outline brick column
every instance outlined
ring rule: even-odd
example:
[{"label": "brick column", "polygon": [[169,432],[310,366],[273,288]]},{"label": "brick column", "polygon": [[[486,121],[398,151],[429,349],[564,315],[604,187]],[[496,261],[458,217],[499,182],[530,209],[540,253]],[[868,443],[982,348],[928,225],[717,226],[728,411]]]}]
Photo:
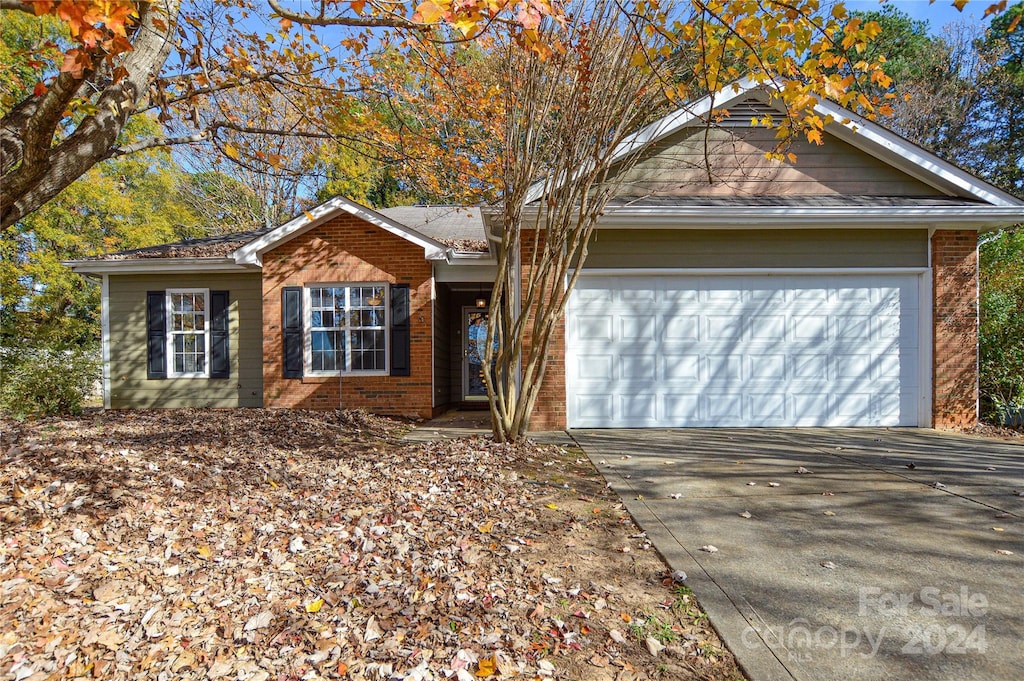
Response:
[{"label": "brick column", "polygon": [[556,322],[549,345],[543,382],[532,412],[530,423],[530,431],[564,430],[566,425],[565,338],[565,322],[564,316]]},{"label": "brick column", "polygon": [[[530,431],[562,430],[566,428],[565,340],[565,323],[564,315],[555,323],[547,354],[547,361],[540,390],[530,418]],[[521,250],[523,263],[528,263],[533,246],[533,235],[531,231],[523,231]],[[524,264],[521,274],[521,281],[525,281],[529,275],[529,266]],[[528,343],[524,342],[523,357],[529,350]],[[532,331],[532,323],[526,329],[527,339]]]},{"label": "brick column", "polygon": [[978,323],[978,275],[977,232],[967,230],[941,230],[935,232],[931,240],[933,285],[933,427],[941,429],[973,427],[978,421]]}]

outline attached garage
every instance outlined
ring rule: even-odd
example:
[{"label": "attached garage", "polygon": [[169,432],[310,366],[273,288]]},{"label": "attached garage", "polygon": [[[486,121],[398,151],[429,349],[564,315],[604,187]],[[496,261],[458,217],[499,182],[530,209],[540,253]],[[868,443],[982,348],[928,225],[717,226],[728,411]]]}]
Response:
[{"label": "attached garage", "polygon": [[927,349],[922,350],[922,270],[908,269],[870,272],[765,272],[734,274],[588,274],[580,278],[567,311],[566,374],[567,418],[569,427],[668,427],[907,426],[928,425],[929,400],[922,375],[927,373]]}]

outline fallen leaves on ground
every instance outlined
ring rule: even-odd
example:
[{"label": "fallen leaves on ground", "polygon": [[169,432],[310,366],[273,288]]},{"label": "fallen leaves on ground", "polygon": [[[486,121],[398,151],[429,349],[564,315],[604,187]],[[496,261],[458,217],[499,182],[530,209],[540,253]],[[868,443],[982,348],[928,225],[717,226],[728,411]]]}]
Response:
[{"label": "fallen leaves on ground", "polygon": [[[0,675],[19,681],[82,678],[127,679],[245,679],[249,680],[546,678],[637,679],[668,672],[672,678],[736,678],[736,667],[682,586],[672,600],[671,578],[632,523],[610,497],[601,501],[607,513],[593,513],[596,501],[534,474],[565,452],[526,445],[515,447],[478,439],[416,444],[398,440],[406,425],[356,412],[313,412],[274,410],[179,410],[97,413],[76,419],[4,422],[0,477]],[[626,543],[637,548],[629,557],[612,550]]]}]

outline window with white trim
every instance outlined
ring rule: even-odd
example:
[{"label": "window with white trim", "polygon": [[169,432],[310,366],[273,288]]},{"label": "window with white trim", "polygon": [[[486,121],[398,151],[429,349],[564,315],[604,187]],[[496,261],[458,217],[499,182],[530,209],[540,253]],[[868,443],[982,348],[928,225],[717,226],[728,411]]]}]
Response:
[{"label": "window with white trim", "polygon": [[209,321],[209,289],[168,289],[166,293],[167,327],[167,355],[170,361],[168,375],[172,377],[209,377],[209,364],[208,360],[210,348]]},{"label": "window with white trim", "polygon": [[310,374],[383,373],[387,371],[387,287],[383,284],[331,284],[306,287],[306,318],[308,333],[306,340],[306,364]]}]

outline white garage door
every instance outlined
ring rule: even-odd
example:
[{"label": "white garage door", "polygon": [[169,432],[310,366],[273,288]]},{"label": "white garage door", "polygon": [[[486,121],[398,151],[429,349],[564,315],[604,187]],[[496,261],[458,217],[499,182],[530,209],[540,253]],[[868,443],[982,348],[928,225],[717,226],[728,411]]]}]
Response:
[{"label": "white garage door", "polygon": [[567,404],[569,427],[884,426],[917,425],[919,276],[912,274],[865,275],[733,276],[583,276],[572,295],[567,316]]}]

